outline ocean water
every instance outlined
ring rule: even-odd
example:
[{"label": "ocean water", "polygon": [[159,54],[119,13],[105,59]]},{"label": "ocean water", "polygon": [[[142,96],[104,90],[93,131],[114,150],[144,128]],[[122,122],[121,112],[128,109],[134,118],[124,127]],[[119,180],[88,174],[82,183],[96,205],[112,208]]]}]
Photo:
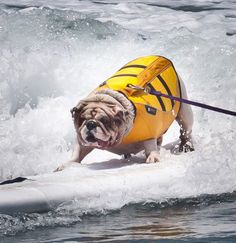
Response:
[{"label": "ocean water", "polygon": [[[166,1],[142,0],[114,1],[104,0],[88,1],[62,0],[58,1],[0,0],[0,181],[20,176],[42,175],[50,172],[70,157],[75,137],[74,129],[69,110],[82,98],[127,62],[140,56],[156,54],[165,56],[173,61],[178,72],[186,84],[190,99],[236,111],[236,1],[178,0]],[[161,149],[161,162],[154,165],[144,165],[137,162],[129,166],[116,155],[102,151],[95,151],[84,160],[80,174],[93,175],[102,175],[114,170],[115,180],[108,176],[106,191],[104,193],[104,182],[97,185],[94,190],[99,195],[91,201],[74,202],[64,205],[48,213],[40,214],[26,214],[13,216],[0,214],[0,242],[103,242],[107,241],[180,242],[236,242],[236,126],[235,118],[221,114],[193,107],[194,115],[194,126],[193,133],[196,151],[178,156],[170,154],[166,146]],[[174,124],[164,138],[164,145],[178,139],[178,126]],[[118,172],[127,173],[138,170],[137,179],[126,180],[119,176]],[[154,166],[159,173],[150,172],[150,177],[141,178],[144,166],[151,171]],[[115,165],[107,171],[107,166],[115,157],[118,169]],[[100,169],[96,171],[91,169],[97,163]],[[88,184],[88,190],[93,190]]]}]

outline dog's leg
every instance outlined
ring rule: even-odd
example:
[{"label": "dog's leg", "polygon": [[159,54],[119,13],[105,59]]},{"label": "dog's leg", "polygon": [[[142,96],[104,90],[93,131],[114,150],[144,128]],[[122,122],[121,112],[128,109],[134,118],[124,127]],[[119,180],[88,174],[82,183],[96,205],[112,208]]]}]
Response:
[{"label": "dog's leg", "polygon": [[162,137],[158,138],[160,139],[152,139],[144,141],[144,145],[146,157],[147,157],[146,162],[149,163],[159,162],[160,160],[160,146],[162,142]]},{"label": "dog's leg", "polygon": [[87,147],[83,146],[78,143],[75,146],[74,151],[73,149],[72,157],[69,162],[74,162],[81,163],[81,162],[87,154],[91,152],[94,149],[90,147]]},{"label": "dog's leg", "polygon": [[[174,153],[185,152],[194,151],[194,148],[192,140],[192,136],[193,118],[193,113],[190,105],[183,103],[181,103],[181,106],[178,115],[177,114],[176,120],[178,123],[180,127],[180,142],[179,146],[174,148],[172,151]],[[180,79],[181,90],[182,92],[182,97],[185,99],[187,99],[187,92],[184,84],[182,80]]]},{"label": "dog's leg", "polygon": [[64,163],[55,170],[56,171],[60,171],[71,165],[73,162],[80,163],[81,163],[81,162],[85,156],[93,150],[93,148],[89,147],[87,147],[83,146],[78,143],[75,146],[75,147],[72,154],[72,158],[68,161],[65,163]]}]

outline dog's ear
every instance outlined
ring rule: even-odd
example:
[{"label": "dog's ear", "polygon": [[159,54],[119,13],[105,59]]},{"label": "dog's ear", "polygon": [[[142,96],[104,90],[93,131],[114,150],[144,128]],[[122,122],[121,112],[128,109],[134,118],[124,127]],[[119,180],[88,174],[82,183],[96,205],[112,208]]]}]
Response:
[{"label": "dog's ear", "polygon": [[76,113],[77,111],[78,113],[78,108],[77,107],[73,107],[70,111],[72,116],[72,118],[74,118]]},{"label": "dog's ear", "polygon": [[78,117],[84,107],[87,106],[87,102],[81,101],[80,101],[78,105],[74,107],[70,110],[72,117],[72,118],[76,119],[74,118]]}]

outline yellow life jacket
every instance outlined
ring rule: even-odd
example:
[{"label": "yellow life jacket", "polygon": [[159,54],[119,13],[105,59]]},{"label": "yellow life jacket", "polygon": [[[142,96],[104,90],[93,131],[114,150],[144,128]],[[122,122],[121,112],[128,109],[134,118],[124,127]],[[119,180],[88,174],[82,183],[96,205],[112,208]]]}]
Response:
[{"label": "yellow life jacket", "polygon": [[122,143],[127,144],[146,140],[154,138],[158,138],[166,132],[176,117],[180,107],[180,103],[169,99],[147,93],[142,90],[130,88],[130,85],[156,90],[164,94],[181,97],[181,93],[179,80],[177,74],[171,61],[161,56],[145,56],[134,60],[128,63],[120,69],[112,76],[98,87],[97,90],[102,89],[110,89],[121,92],[131,101],[136,109],[136,115],[132,129],[123,139]]}]

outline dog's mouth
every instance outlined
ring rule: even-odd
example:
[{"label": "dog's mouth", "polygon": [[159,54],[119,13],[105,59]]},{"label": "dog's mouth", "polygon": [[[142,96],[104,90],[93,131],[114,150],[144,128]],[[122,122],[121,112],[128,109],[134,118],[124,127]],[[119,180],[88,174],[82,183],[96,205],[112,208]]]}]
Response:
[{"label": "dog's mouth", "polygon": [[97,122],[95,123],[94,121],[89,123],[86,120],[83,125],[77,130],[77,134],[79,135],[79,139],[82,145],[85,146],[103,149],[107,149],[110,147],[117,145],[120,141],[119,136],[120,138],[120,134],[116,132],[111,132],[107,131],[106,127]]},{"label": "dog's mouth", "polygon": [[110,138],[106,141],[100,139],[95,137],[92,133],[88,133],[87,138],[86,136],[86,141],[90,143],[97,143],[97,146],[96,147],[102,148],[106,148],[111,146],[111,138]]},{"label": "dog's mouth", "polygon": [[97,138],[97,142],[100,147],[105,148],[112,146],[111,145],[109,141],[105,141],[98,139]]}]

